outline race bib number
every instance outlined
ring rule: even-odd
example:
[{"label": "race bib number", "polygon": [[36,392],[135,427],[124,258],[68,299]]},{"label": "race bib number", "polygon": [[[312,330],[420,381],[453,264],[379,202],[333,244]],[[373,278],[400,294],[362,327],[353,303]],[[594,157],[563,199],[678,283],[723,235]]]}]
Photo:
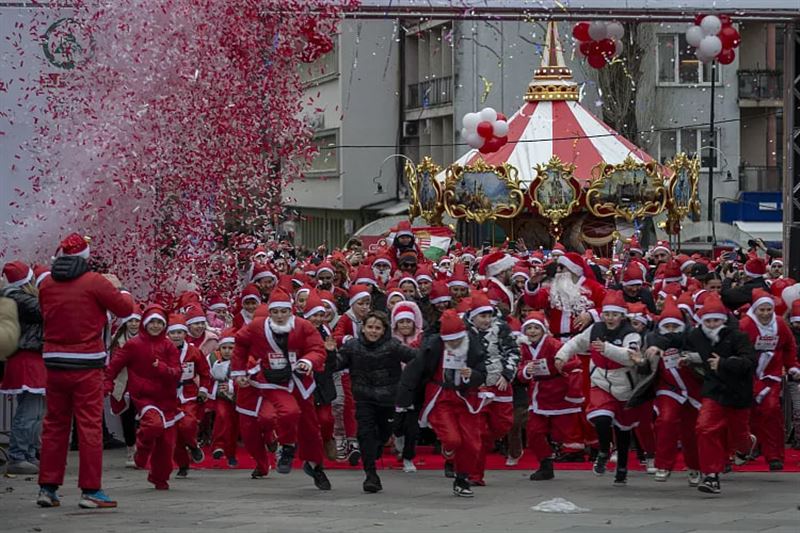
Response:
[{"label": "race bib number", "polygon": [[778,341],[778,336],[759,336],[754,344],[755,351],[772,351],[776,349]]},{"label": "race bib number", "polygon": [[662,357],[664,362],[665,368],[669,370],[672,369],[678,368],[680,359],[680,354],[678,350],[673,348],[665,351]]},{"label": "race bib number", "polygon": [[467,358],[466,354],[462,355],[456,355],[449,351],[445,351],[443,359],[443,368],[448,369],[458,370],[462,369],[466,367],[466,362]]},{"label": "race bib number", "polygon": [[288,354],[289,362],[293,365],[295,365],[297,361],[297,356],[296,352],[288,352]]},{"label": "race bib number", "polygon": [[287,366],[288,362],[285,356],[281,353],[275,353],[273,352],[268,354],[269,365],[271,370],[284,370]]},{"label": "race bib number", "polygon": [[534,376],[549,376],[550,373],[546,359],[537,359],[532,361],[532,367],[531,374]]},{"label": "race bib number", "polygon": [[194,379],[195,371],[194,362],[187,362],[182,364],[182,370],[181,381],[186,381]]}]

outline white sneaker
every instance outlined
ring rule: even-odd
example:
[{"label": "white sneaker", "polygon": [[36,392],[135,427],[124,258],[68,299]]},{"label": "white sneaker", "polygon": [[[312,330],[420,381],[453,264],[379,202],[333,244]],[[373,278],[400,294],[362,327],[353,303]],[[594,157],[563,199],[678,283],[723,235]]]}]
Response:
[{"label": "white sneaker", "polygon": [[671,471],[663,469],[657,469],[654,473],[654,480],[657,482],[666,482],[671,475]]},{"label": "white sneaker", "polygon": [[403,472],[408,473],[412,473],[417,471],[417,469],[412,460],[408,459],[404,459],[403,462]]},{"label": "white sneaker", "polygon": [[690,487],[697,487],[700,482],[702,477],[700,472],[696,470],[688,470],[688,483]]},{"label": "white sneaker", "polygon": [[524,453],[524,452],[525,451],[521,452],[519,456],[515,458],[510,455],[507,458],[505,464],[507,466],[516,466],[519,462],[521,458]]},{"label": "white sneaker", "polygon": [[647,474],[654,474],[658,471],[657,470],[655,466],[654,458],[647,458],[646,461],[646,468]]},{"label": "white sneaker", "polygon": [[617,463],[618,456],[617,451],[613,451],[610,456],[608,460],[608,463]]},{"label": "white sneaker", "polygon": [[135,468],[135,464],[134,457],[136,450],[135,446],[127,447],[127,452],[125,464],[125,468]]},{"label": "white sneaker", "polygon": [[394,438],[394,451],[396,455],[402,454],[404,448],[405,440],[405,436],[399,436]]}]

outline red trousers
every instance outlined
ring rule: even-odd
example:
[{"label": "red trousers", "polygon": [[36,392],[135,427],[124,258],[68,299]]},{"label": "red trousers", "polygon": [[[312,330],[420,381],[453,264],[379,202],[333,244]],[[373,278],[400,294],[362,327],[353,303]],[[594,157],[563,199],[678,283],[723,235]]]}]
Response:
[{"label": "red trousers", "polygon": [[527,425],[527,447],[539,461],[552,456],[552,448],[547,438],[549,434],[553,441],[563,444],[566,449],[583,451],[583,437],[579,421],[580,415],[576,413],[548,416],[535,413],[530,410]]},{"label": "red trousers", "polygon": [[357,435],[357,425],[355,415],[355,403],[352,393],[350,373],[344,372],[341,375],[341,383],[343,391],[343,424],[346,438],[351,439],[356,439]]},{"label": "red trousers", "polygon": [[222,449],[228,458],[235,458],[238,444],[239,428],[238,418],[234,403],[222,398],[218,398],[215,402],[214,410],[215,414],[212,438],[212,450]]},{"label": "red trousers", "polygon": [[191,460],[188,452],[187,447],[193,448],[198,446],[197,440],[199,423],[204,415],[205,406],[194,401],[192,401],[180,406],[180,410],[186,415],[176,423],[176,443],[174,449],[174,459],[176,464],[180,467],[188,467]]},{"label": "red trousers", "polygon": [[39,485],[54,485],[59,486],[63,484],[69,446],[69,439],[73,416],[76,422],[79,444],[79,471],[78,486],[83,490],[102,489],[103,434],[102,429],[103,405],[103,385],[104,369],[70,370],[47,369],[47,406],[42,428],[39,479]]},{"label": "red trousers", "polygon": [[765,397],[751,409],[750,423],[753,433],[757,437],[761,452],[766,461],[777,460],[783,461],[785,444],[784,425],[784,415],[780,399],[781,383],[775,382]]},{"label": "red trousers", "polygon": [[273,439],[273,430],[272,422],[266,417],[259,416],[255,417],[241,413],[239,413],[239,426],[244,446],[247,451],[256,462],[256,466],[259,471],[265,474],[269,472],[270,468],[269,456],[266,447]]},{"label": "red trousers", "polygon": [[656,451],[656,440],[654,427],[653,410],[653,402],[647,401],[641,408],[641,415],[638,426],[634,428],[634,432],[642,451],[652,458]]},{"label": "red trousers", "polygon": [[500,402],[492,401],[481,409],[477,415],[481,428],[480,432],[482,437],[478,459],[475,463],[470,473],[470,478],[474,480],[483,480],[485,470],[486,456],[494,447],[495,441],[507,435],[513,424],[513,402]]},{"label": "red trousers", "polygon": [[480,454],[481,442],[481,421],[479,416],[471,414],[462,400],[449,391],[443,391],[440,397],[428,416],[428,422],[441,442],[444,456],[454,453],[455,471],[460,474],[468,474],[473,470]]},{"label": "red trousers", "polygon": [[334,439],[334,420],[332,407],[329,403],[328,405],[316,405],[316,412],[317,418],[320,428],[320,432],[323,443]]},{"label": "red trousers", "polygon": [[319,464],[323,464],[324,451],[320,425],[317,418],[316,407],[312,396],[307,399],[303,399],[297,390],[293,391],[300,408],[301,414],[298,426],[298,443],[297,456],[302,461],[308,461]]},{"label": "red trousers", "polygon": [[719,473],[723,471],[728,455],[729,448],[745,452],[749,451],[751,445],[748,420],[750,412],[749,407],[740,409],[722,406],[717,402],[708,398],[703,398],[696,425],[697,445],[701,472],[705,474]]},{"label": "red trousers", "polygon": [[149,472],[148,481],[152,483],[158,488],[166,488],[171,473],[173,469],[173,455],[176,439],[176,426],[165,428],[163,419],[156,410],[148,410],[139,421],[139,427],[137,431],[135,463],[143,468],[149,460]]},{"label": "red trousers", "polygon": [[688,469],[693,470],[700,470],[700,465],[697,447],[697,436],[695,431],[698,415],[698,411],[687,401],[682,404],[667,396],[661,395],[656,397],[654,404],[657,415],[655,422],[656,447],[655,452],[655,468],[670,471],[674,469],[678,452],[678,442],[680,441],[685,462]]},{"label": "red trousers", "polygon": [[268,424],[276,429],[278,440],[281,444],[297,444],[297,455],[300,460],[313,462],[321,464],[323,459],[322,439],[312,396],[304,400],[296,387],[292,393],[278,389],[266,389],[261,392],[264,399],[259,416],[266,418]]}]

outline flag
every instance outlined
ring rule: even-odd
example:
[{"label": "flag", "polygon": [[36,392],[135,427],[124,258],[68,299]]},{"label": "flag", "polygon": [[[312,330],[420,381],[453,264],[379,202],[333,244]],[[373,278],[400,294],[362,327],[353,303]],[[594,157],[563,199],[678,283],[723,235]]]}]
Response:
[{"label": "flag", "polygon": [[417,243],[425,257],[432,260],[437,260],[447,253],[452,242],[453,232],[447,227],[431,226],[433,227],[413,227],[412,229]]}]

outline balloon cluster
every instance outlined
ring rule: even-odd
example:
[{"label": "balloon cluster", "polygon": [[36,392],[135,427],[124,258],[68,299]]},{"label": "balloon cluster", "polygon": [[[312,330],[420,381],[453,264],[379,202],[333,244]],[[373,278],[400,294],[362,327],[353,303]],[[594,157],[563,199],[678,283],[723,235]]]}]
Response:
[{"label": "balloon cluster", "polygon": [[596,69],[601,69],[609,62],[610,58],[616,57],[622,53],[622,44],[621,40],[624,35],[624,26],[618,21],[594,21],[590,22],[579,22],[573,28],[572,32],[573,36],[579,43],[579,50],[587,59],[589,65]]},{"label": "balloon cluster", "polygon": [[686,32],[686,40],[689,45],[696,48],[695,55],[702,63],[707,63],[716,59],[720,63],[726,65],[732,63],[735,58],[735,50],[739,45],[741,40],[739,32],[734,28],[731,17],[724,14],[718,15],[706,15],[698,14],[695,19],[695,23]]},{"label": "balloon cluster", "polygon": [[483,154],[496,152],[508,142],[507,134],[509,128],[506,116],[497,112],[492,107],[487,107],[478,112],[467,113],[463,116],[461,133],[462,137],[472,149],[477,149]]}]

